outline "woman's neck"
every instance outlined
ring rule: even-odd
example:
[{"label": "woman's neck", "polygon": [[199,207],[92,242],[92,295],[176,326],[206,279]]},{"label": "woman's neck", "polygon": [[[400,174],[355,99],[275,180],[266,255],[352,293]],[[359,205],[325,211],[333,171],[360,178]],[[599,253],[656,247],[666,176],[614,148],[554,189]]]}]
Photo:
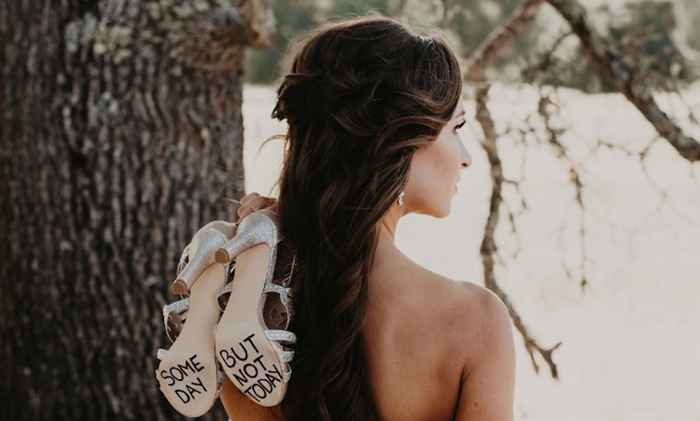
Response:
[{"label": "woman's neck", "polygon": [[393,261],[398,257],[403,255],[398,248],[395,242],[395,235],[400,218],[403,216],[400,209],[395,208],[391,208],[381,220],[379,224],[379,230],[377,246],[375,257],[375,264],[383,265],[385,263],[389,263]]},{"label": "woman's neck", "polygon": [[400,218],[405,215],[404,211],[395,206],[390,208],[382,218],[380,222],[380,241],[389,241],[394,244],[395,238],[395,234]]}]

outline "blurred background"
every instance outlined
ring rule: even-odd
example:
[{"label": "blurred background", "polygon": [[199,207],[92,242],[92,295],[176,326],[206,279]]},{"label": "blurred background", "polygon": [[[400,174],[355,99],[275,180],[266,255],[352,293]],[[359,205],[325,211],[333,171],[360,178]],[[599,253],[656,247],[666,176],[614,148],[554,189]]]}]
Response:
[{"label": "blurred background", "polygon": [[[398,226],[398,247],[419,263],[445,276],[486,286],[500,296],[511,312],[517,355],[515,420],[553,421],[700,420],[700,159],[700,5],[694,0],[627,1],[569,0],[329,0],[31,1],[8,0],[0,3],[0,216],[0,305],[1,419],[181,419],[161,396],[154,378],[156,348],[167,347],[160,306],[177,298],[166,294],[181,252],[197,229],[212,219],[233,219],[235,200],[252,191],[274,197],[282,156],[282,141],[261,143],[270,136],[285,133],[286,123],[270,119],[284,50],[307,31],[328,20],[371,13],[397,17],[420,30],[442,32],[464,61],[466,125],[461,134],[474,163],[464,172],[448,218],[438,219],[409,214]],[[204,419],[226,419],[219,404]]]}]

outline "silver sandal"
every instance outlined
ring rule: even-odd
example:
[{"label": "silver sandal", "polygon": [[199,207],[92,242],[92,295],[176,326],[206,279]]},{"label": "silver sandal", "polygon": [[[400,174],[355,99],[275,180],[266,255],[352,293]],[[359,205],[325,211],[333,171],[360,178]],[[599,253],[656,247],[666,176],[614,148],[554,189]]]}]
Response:
[{"label": "silver sandal", "polygon": [[[214,339],[212,333],[220,314],[218,306],[211,305],[226,282],[229,265],[214,263],[213,256],[217,248],[228,240],[227,234],[233,235],[235,225],[220,221],[213,221],[197,231],[181,257],[176,280],[173,282],[174,290],[189,297],[167,305],[162,309],[167,334],[172,343],[168,350],[158,349],[156,356],[160,361],[155,373],[161,391],[173,408],[183,415],[190,417],[199,417],[211,408],[219,395],[223,381],[221,370],[213,353]],[[176,335],[172,328],[178,327]]]},{"label": "silver sandal", "polygon": [[[240,272],[235,280],[221,290],[221,294],[230,293],[227,304],[215,331],[216,355],[224,372],[238,389],[250,399],[262,406],[274,406],[283,400],[291,374],[291,367],[294,351],[289,348],[296,343],[296,335],[288,330],[293,314],[292,294],[288,286],[272,283],[277,255],[277,247],[282,238],[275,212],[268,209],[262,209],[251,213],[241,220],[235,236],[216,252],[216,261],[223,264],[229,263],[243,252],[253,248],[245,259],[266,256],[264,265],[245,265],[245,273]],[[269,329],[262,314],[269,293],[277,293],[286,310],[286,319],[282,329]],[[265,249],[254,249],[259,245],[265,244]]]}]

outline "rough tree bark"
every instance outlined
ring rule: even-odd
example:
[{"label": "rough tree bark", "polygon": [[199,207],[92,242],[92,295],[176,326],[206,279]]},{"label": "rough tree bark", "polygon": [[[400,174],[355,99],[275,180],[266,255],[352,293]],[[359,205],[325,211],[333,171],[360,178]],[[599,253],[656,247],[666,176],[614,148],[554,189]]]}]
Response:
[{"label": "rough tree bark", "polygon": [[[2,366],[0,418],[5,420],[64,419],[78,420],[125,419],[179,419],[161,395],[154,377],[156,348],[166,346],[159,306],[174,299],[165,295],[181,251],[198,227],[213,219],[228,219],[233,213],[221,196],[240,197],[243,193],[241,86],[243,49],[247,46],[264,46],[267,42],[268,6],[261,0],[223,1],[15,0],[0,2],[1,91],[0,100],[0,274],[0,359]],[[217,406],[205,419],[224,419],[223,411]]]}]

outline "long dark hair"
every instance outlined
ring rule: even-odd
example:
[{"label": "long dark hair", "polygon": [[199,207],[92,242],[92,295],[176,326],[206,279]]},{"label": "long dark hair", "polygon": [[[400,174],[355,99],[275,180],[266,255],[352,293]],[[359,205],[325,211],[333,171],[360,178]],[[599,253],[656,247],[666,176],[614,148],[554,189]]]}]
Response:
[{"label": "long dark hair", "polygon": [[297,336],[290,383],[280,409],[287,421],[342,421],[375,419],[376,411],[363,348],[362,328],[365,321],[369,272],[373,262],[381,218],[396,201],[406,182],[413,153],[422,146],[432,142],[453,114],[462,94],[462,76],[458,59],[441,33],[419,34],[397,19],[373,14],[326,23],[296,41],[287,53],[272,118],[288,121],[288,131],[283,137],[285,154],[279,184],[278,212],[283,236],[292,243],[296,254],[296,266],[292,280],[295,314],[289,327]]}]

